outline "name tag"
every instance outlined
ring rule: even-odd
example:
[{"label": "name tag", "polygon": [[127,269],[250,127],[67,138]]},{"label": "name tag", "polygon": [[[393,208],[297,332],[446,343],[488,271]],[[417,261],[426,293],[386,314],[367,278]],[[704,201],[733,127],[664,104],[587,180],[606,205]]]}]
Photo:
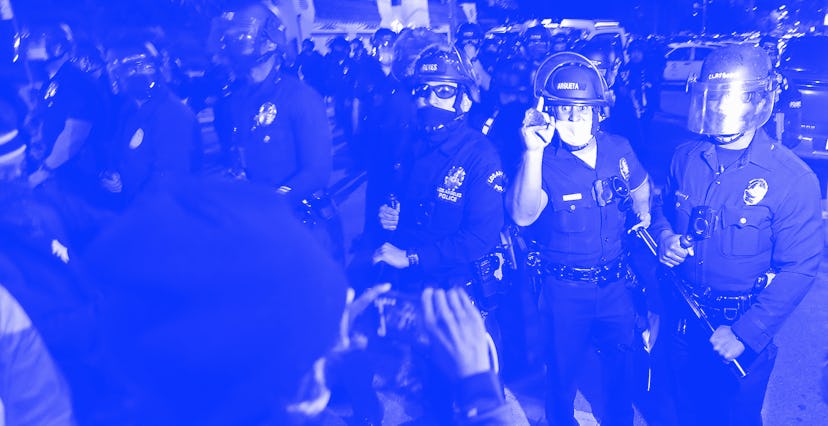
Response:
[{"label": "name tag", "polygon": [[563,201],[572,201],[581,200],[582,198],[582,194],[580,193],[575,193],[573,194],[567,194],[562,196]]}]

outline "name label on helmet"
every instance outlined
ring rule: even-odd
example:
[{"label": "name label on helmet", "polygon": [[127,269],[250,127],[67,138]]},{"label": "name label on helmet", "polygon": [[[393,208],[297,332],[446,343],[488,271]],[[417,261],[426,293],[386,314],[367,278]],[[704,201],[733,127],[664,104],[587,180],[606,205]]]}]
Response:
[{"label": "name label on helmet", "polygon": [[716,72],[718,73],[713,73],[708,75],[708,81],[712,80],[721,79],[730,79],[734,78],[736,74],[731,72]]},{"label": "name label on helmet", "polygon": [[421,67],[421,71],[428,72],[434,72],[438,71],[438,64],[423,64]]},{"label": "name label on helmet", "polygon": [[557,89],[560,90],[580,90],[579,84],[576,82],[559,82],[557,85]]}]

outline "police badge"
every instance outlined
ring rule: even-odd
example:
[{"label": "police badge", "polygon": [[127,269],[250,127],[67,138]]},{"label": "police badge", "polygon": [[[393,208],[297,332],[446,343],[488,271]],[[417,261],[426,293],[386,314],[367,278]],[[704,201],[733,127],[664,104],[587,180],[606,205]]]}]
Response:
[{"label": "police badge", "polygon": [[462,167],[456,166],[452,167],[444,179],[444,188],[453,191],[459,188],[463,184],[466,174],[465,170]]},{"label": "police badge", "polygon": [[750,206],[755,205],[762,201],[768,190],[768,183],[762,177],[757,179],[753,179],[749,181],[748,185],[744,191],[743,198],[745,204]]},{"label": "police badge", "polygon": [[256,127],[267,126],[273,123],[277,114],[277,110],[274,104],[270,102],[266,102],[261,105],[255,118],[256,123]]}]

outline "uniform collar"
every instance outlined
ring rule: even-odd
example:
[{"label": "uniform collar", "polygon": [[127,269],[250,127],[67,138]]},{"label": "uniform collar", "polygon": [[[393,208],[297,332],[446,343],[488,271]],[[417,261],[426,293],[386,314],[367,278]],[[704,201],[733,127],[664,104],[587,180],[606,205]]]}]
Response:
[{"label": "uniform collar", "polygon": [[[749,163],[755,164],[767,170],[771,170],[773,164],[772,151],[776,149],[776,144],[761,128],[757,129],[753,139],[746,149],[746,152],[737,160],[738,168],[742,168]],[[703,159],[712,170],[717,170],[718,164],[716,153],[716,144],[707,140],[704,148],[701,154]]]}]

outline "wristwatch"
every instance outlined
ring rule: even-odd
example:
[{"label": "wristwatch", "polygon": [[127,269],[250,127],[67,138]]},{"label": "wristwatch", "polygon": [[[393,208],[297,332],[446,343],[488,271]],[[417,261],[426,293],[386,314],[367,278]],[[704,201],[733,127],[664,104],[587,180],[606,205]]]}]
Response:
[{"label": "wristwatch", "polygon": [[406,255],[408,259],[409,263],[409,267],[411,267],[415,266],[419,264],[419,257],[417,253],[413,249],[410,249],[406,250]]}]

